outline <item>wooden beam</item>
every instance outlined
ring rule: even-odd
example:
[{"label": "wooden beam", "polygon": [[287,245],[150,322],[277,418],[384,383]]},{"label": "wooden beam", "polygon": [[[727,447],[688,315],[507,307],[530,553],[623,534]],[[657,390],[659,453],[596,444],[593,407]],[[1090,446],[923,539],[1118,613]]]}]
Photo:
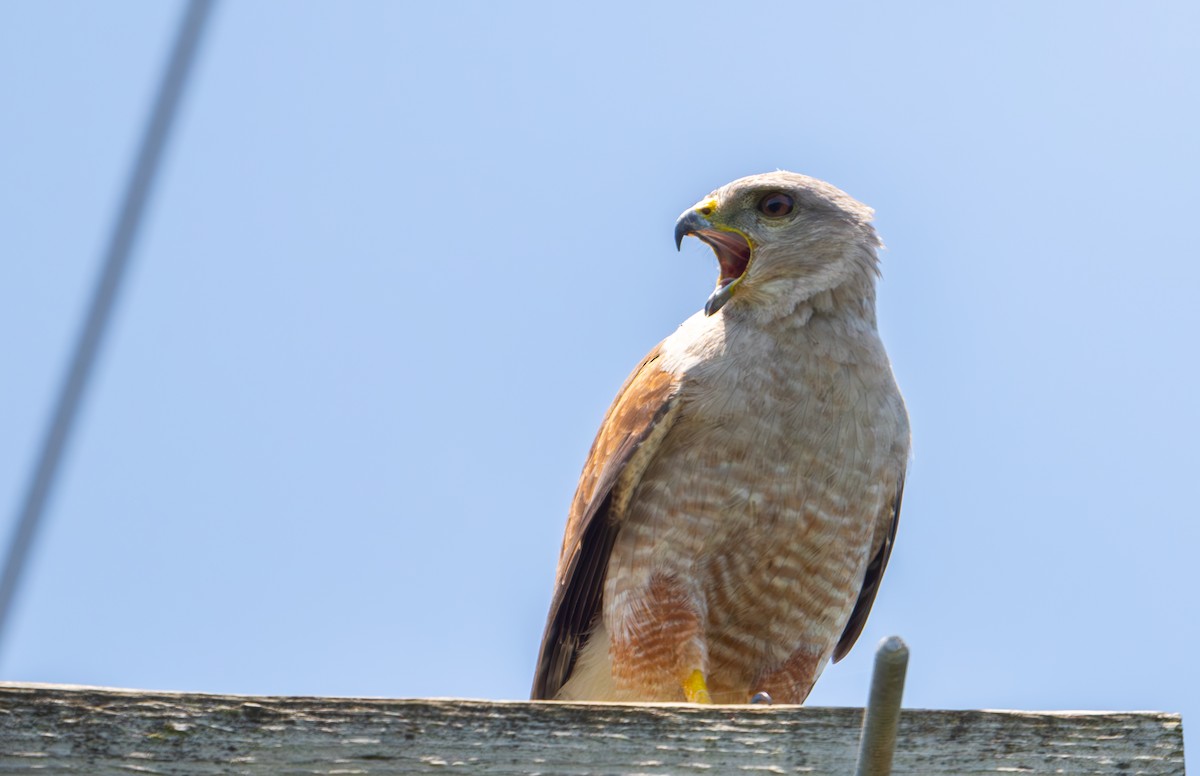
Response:
[{"label": "wooden beam", "polygon": [[[297,697],[262,697],[139,691],[57,685],[0,684],[0,773],[173,774],[441,774],[455,772],[486,774],[695,774],[699,773],[852,774],[862,722],[861,708],[589,704]],[[906,709],[901,713],[893,774],[946,774],[1184,774],[1182,727],[1179,715],[1155,712],[1101,712],[934,711]]]}]

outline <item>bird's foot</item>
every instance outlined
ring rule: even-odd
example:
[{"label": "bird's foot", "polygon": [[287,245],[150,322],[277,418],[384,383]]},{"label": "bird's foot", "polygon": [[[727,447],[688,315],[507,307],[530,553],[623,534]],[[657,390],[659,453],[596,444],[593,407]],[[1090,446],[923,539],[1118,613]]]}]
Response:
[{"label": "bird's foot", "polygon": [[683,685],[684,694],[687,702],[701,704],[712,704],[711,698],[703,672],[696,668],[685,681]]},{"label": "bird's foot", "polygon": [[763,692],[756,692],[750,700],[750,703],[756,705],[773,705],[774,702],[770,694]]}]

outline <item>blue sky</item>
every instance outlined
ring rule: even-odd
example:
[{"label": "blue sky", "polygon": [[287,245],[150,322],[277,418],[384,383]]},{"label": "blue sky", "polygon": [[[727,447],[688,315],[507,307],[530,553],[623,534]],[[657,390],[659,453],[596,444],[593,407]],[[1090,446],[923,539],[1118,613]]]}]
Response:
[{"label": "blue sky", "polygon": [[[885,242],[879,323],[913,419],[914,451],[896,551],[859,647],[818,682],[812,704],[857,706],[865,700],[874,643],[895,632],[913,649],[905,704],[922,707],[1161,709],[1199,716],[1196,523],[1198,263],[1195,246],[1200,8],[1193,3],[785,4],[741,9],[727,3],[458,4],[225,2],[218,6],[145,225],[124,294],[0,659],[3,679],[249,693],[522,698],[528,692],[567,506],[587,448],[609,400],[639,357],[703,303],[717,275],[711,251],[694,241],[674,252],[673,219],[710,189],[740,176],[784,167],[826,179],[876,208]],[[11,521],[94,274],[181,5],[170,3],[12,2],[0,7],[0,357],[5,365],[0,416],[0,524]]]}]

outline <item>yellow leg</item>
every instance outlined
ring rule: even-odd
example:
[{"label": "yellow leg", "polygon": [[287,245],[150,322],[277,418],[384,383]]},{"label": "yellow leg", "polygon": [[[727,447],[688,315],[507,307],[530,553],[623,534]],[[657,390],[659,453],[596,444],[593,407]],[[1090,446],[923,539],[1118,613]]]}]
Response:
[{"label": "yellow leg", "polygon": [[695,669],[685,681],[683,686],[685,697],[688,702],[700,704],[711,704],[712,702],[703,673],[699,669]]}]

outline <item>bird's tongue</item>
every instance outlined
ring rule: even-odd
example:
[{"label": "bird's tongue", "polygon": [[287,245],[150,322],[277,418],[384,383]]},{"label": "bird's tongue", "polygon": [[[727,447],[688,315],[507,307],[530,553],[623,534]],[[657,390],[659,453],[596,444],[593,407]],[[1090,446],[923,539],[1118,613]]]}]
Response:
[{"label": "bird's tongue", "polygon": [[710,296],[704,308],[706,315],[711,315],[720,309],[731,298],[736,284],[741,280],[748,268],[751,256],[751,247],[747,239],[738,233],[722,231],[714,229],[705,229],[694,234],[712,248],[721,267],[716,289]]},{"label": "bird's tongue", "polygon": [[720,274],[717,286],[722,288],[735,281],[744,274],[749,264],[751,251],[749,244],[739,233],[707,229],[696,233],[696,236],[707,244],[714,250],[720,266]]}]

